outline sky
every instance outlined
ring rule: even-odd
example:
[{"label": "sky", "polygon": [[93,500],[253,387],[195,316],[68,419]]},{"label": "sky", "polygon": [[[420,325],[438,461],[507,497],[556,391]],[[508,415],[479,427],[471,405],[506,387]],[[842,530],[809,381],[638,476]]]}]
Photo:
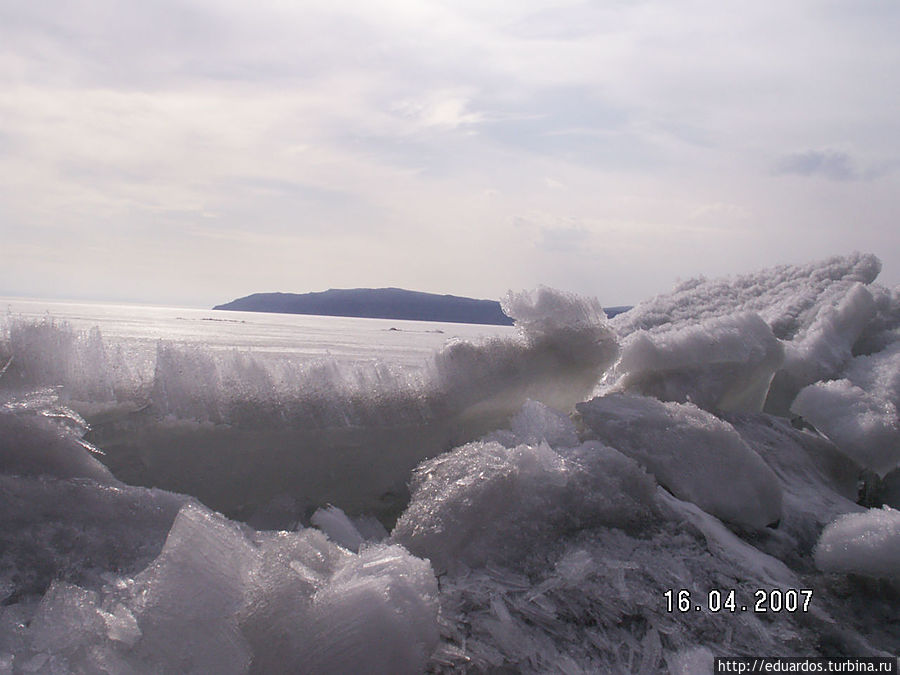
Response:
[{"label": "sky", "polygon": [[892,0],[607,0],[602,2],[453,0],[318,1],[157,0],[142,3],[113,0],[0,0],[0,295],[124,301],[206,307],[256,292],[390,286],[484,298],[541,284],[596,297],[605,305],[633,304],[695,276],[715,277],[860,250],[877,254],[884,264],[880,283],[900,284],[900,4]]}]

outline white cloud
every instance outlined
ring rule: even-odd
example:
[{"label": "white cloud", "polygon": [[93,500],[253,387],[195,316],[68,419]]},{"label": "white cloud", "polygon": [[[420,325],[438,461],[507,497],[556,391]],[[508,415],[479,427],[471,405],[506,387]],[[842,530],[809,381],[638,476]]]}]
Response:
[{"label": "white cloud", "polygon": [[484,117],[481,113],[469,111],[471,100],[464,92],[450,91],[429,92],[415,101],[409,99],[398,102],[391,108],[401,116],[411,120],[423,127],[434,127],[446,129],[454,129],[468,125],[473,125],[482,121]]}]

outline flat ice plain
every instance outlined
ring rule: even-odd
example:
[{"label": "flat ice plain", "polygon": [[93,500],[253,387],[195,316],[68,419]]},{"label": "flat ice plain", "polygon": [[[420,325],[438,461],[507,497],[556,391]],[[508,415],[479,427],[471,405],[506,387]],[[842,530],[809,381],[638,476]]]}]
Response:
[{"label": "flat ice plain", "polygon": [[873,255],[852,255],[719,280],[692,280],[609,321],[596,301],[545,288],[509,295],[502,301],[516,328],[7,301],[0,328],[0,673],[128,673],[711,672],[714,655],[896,656],[900,647],[900,291],[876,283],[881,264]]}]

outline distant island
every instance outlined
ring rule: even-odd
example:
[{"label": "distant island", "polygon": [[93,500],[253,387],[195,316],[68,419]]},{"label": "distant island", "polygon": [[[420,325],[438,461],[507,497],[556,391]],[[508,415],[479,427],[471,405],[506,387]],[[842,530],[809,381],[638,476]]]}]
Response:
[{"label": "distant island", "polygon": [[[503,313],[499,302],[449,295],[442,295],[395,288],[362,289],[331,289],[326,291],[301,294],[275,292],[254,294],[215,306],[213,310],[226,310],[349,317],[498,325],[513,325],[513,320]],[[606,308],[607,315],[611,317],[630,308],[626,307]]]},{"label": "distant island", "polygon": [[448,295],[443,295],[393,288],[363,289],[331,289],[326,291],[301,294],[285,293],[257,293],[214,307],[213,310],[230,310],[332,316],[408,320],[497,325],[512,325],[514,321],[503,313],[499,302]]}]

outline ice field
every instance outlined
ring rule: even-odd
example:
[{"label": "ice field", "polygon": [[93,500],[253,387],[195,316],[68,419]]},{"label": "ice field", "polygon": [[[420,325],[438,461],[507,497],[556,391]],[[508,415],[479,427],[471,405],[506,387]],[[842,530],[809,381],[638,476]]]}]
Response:
[{"label": "ice field", "polygon": [[706,673],[717,656],[897,656],[900,647],[900,290],[877,284],[880,262],[872,255],[852,255],[723,279],[688,281],[609,320],[597,301],[546,288],[509,294],[501,301],[515,328],[6,300],[0,326],[0,675],[26,673]]}]

